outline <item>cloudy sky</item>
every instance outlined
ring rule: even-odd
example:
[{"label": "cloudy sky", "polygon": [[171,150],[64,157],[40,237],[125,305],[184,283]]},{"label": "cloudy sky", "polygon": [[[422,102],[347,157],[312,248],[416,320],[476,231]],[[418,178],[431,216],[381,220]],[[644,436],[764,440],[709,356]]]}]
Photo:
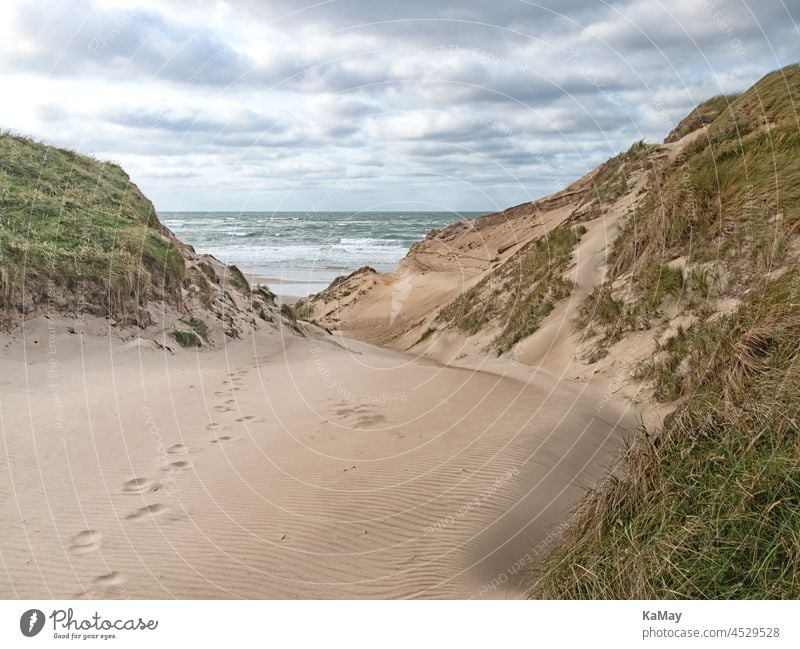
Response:
[{"label": "cloudy sky", "polygon": [[772,69],[800,59],[800,2],[796,0],[634,0],[614,3],[595,0],[321,0],[191,0],[4,0],[0,5],[0,73],[3,79],[0,126],[121,163],[160,210],[494,210],[535,198],[559,188],[638,139],[660,140],[695,103],[715,94],[743,89]]}]

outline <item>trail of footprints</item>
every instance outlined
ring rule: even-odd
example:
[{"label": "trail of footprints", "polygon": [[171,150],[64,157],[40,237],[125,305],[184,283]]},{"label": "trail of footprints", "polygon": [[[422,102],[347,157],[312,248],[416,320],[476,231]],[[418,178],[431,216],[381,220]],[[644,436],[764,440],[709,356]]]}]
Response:
[{"label": "trail of footprints", "polygon": [[[158,519],[162,521],[179,520],[182,516],[176,513],[167,504],[156,502],[139,507],[124,517],[126,521],[136,522],[151,519]],[[77,556],[84,555],[100,550],[105,535],[99,530],[86,529],[75,534],[70,540],[69,549],[72,554]],[[213,392],[216,397],[229,397],[224,403],[215,405],[214,410],[222,413],[234,411],[233,405],[237,402],[232,393],[242,390],[243,377],[249,370],[243,369],[228,374],[228,378],[222,382],[227,388]],[[165,461],[162,470],[168,474],[189,469],[193,466],[187,456],[191,451],[184,443],[174,443],[166,449],[170,460]],[[143,477],[134,477],[123,483],[121,491],[125,494],[142,496],[159,491],[163,485],[159,480]],[[92,583],[96,590],[105,592],[122,589],[126,580],[125,574],[116,571],[111,571],[95,578]],[[216,436],[209,441],[210,445],[219,445],[234,441],[234,436],[218,434],[224,428],[220,423],[212,421],[205,428]],[[267,419],[251,415],[245,415],[236,419],[236,423],[263,423]],[[92,596],[92,592],[86,591],[76,596]]]}]

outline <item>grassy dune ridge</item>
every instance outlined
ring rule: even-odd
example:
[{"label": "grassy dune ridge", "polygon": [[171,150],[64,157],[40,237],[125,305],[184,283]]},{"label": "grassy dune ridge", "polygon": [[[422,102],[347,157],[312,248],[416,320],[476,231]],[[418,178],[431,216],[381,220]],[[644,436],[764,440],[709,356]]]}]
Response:
[{"label": "grassy dune ridge", "polygon": [[2,241],[0,245],[0,295],[6,306],[17,306],[25,312],[57,294],[80,295],[87,311],[123,319],[136,319],[137,308],[150,298],[178,302],[185,268],[180,245],[159,222],[153,207],[119,166],[9,133],[0,135],[0,208],[2,212]]},{"label": "grassy dune ridge", "polygon": [[[664,342],[655,356],[639,366],[638,377],[651,381],[657,398],[678,403],[661,431],[644,431],[627,449],[603,485],[585,496],[565,537],[533,577],[534,598],[799,598],[800,592],[800,269],[798,262],[800,219],[800,66],[793,65],[770,74],[740,96],[719,98],[698,108],[676,130],[678,138],[707,123],[706,128],[672,166],[653,176],[644,206],[630,216],[613,247],[610,277],[582,306],[578,326],[597,328],[600,340],[622,340],[627,332],[642,327],[641,313],[657,308],[669,295],[694,321]],[[729,314],[716,309],[722,299],[741,305]]]},{"label": "grassy dune ridge", "polygon": [[0,321],[5,327],[18,317],[28,318],[47,312],[103,316],[122,326],[161,326],[183,347],[201,347],[264,326],[276,326],[281,320],[272,292],[263,286],[253,289],[238,267],[226,265],[209,255],[198,255],[160,223],[153,205],[119,166],[5,131],[0,134]]}]

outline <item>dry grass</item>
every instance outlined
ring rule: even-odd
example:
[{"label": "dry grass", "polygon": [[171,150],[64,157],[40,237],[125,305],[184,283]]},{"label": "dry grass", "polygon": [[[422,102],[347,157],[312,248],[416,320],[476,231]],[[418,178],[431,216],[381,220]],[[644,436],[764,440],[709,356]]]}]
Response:
[{"label": "dry grass", "polygon": [[795,270],[766,285],[734,315],[695,329],[669,351],[687,365],[674,392],[685,400],[660,433],[644,431],[623,455],[621,463],[600,489],[588,493],[562,543],[548,558],[535,577],[534,596],[546,598],[721,598],[800,598],[800,341],[800,271]]},{"label": "dry grass", "polygon": [[[562,542],[534,575],[533,596],[547,598],[800,598],[800,269],[788,253],[796,248],[800,217],[800,131],[796,107],[800,101],[800,66],[793,65],[771,74],[737,98],[716,98],[685,120],[684,127],[710,122],[705,136],[695,141],[673,167],[654,169],[644,207],[630,217],[614,245],[609,283],[597,289],[579,309],[577,324],[601,334],[601,341],[618,340],[629,327],[647,328],[646,314],[657,315],[658,304],[670,295],[698,316],[695,324],[671,337],[651,360],[639,368],[638,377],[652,382],[657,398],[679,404],[660,431],[641,430],[601,488],[589,492],[578,509]],[[745,298],[737,313],[708,320],[708,316],[711,297]],[[681,256],[686,273],[667,264]],[[610,285],[621,277],[624,285],[615,295]]]},{"label": "dry grass", "polygon": [[800,67],[795,65],[767,76],[750,90],[740,96],[709,126],[708,136],[699,138],[672,167],[653,177],[649,194],[642,207],[629,218],[615,244],[612,256],[612,278],[636,268],[641,259],[687,257],[690,263],[725,262],[741,284],[749,284],[753,278],[781,263],[787,249],[786,243],[800,228],[800,133],[794,107],[800,103]]},{"label": "dry grass", "polygon": [[[576,325],[599,337],[593,358],[598,358],[627,331],[647,329],[661,317],[660,306],[668,295],[678,300],[685,311],[701,312],[709,307],[712,299],[720,297],[739,298],[765,275],[784,265],[800,230],[800,133],[794,107],[800,100],[800,66],[794,65],[769,75],[742,95],[716,98],[698,107],[697,113],[684,120],[683,127],[710,122],[706,133],[691,143],[672,164],[652,165],[645,197],[625,220],[611,250],[608,280],[579,309]],[[686,277],[669,263],[680,258],[686,268]],[[612,292],[610,286],[624,278],[625,290]]]},{"label": "dry grass", "polygon": [[552,310],[556,302],[569,296],[573,285],[563,277],[571,261],[574,249],[587,229],[581,225],[563,224],[514,255],[497,270],[466,291],[440,311],[436,321],[446,323],[472,336],[492,321],[502,329],[490,346],[499,354],[509,351],[516,343],[530,335],[539,327],[541,322]]}]

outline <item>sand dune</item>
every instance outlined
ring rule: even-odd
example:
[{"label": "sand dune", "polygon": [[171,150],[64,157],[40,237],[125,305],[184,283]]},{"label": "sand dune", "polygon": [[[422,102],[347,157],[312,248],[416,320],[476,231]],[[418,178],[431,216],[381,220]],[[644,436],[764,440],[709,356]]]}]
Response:
[{"label": "sand dune", "polygon": [[494,364],[489,371],[447,367],[433,361],[322,334],[290,339],[259,333],[218,350],[164,352],[148,341],[111,339],[100,332],[68,334],[69,321],[38,319],[28,323],[25,335],[6,339],[2,356],[0,505],[7,514],[0,542],[3,573],[0,596],[21,598],[70,597],[127,598],[291,598],[516,597],[524,594],[520,570],[556,539],[567,509],[598,476],[626,431],[636,425],[633,416],[609,406],[607,399],[556,380],[541,369],[513,379]]}]

